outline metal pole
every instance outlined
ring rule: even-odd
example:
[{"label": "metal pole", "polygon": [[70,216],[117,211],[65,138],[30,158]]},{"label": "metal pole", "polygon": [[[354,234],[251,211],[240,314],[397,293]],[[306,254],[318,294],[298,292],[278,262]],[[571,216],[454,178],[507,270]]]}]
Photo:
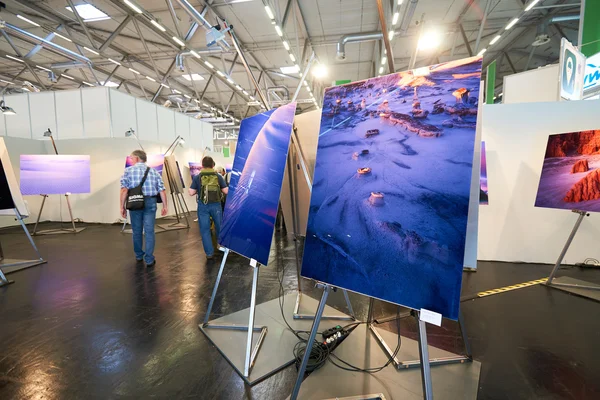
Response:
[{"label": "metal pole", "polygon": [[203,321],[203,326],[206,326],[209,322],[210,316],[214,303],[220,282],[225,265],[230,250],[226,247],[225,249],[223,257],[213,290],[209,303],[204,320]]},{"label": "metal pole", "polygon": [[314,51],[313,51],[307,63],[301,78],[294,94],[290,102],[294,102],[297,98],[304,82],[309,72],[313,62],[314,62],[315,56],[315,55]]},{"label": "metal pole", "polygon": [[458,322],[460,331],[462,336],[465,349],[465,354],[468,358],[472,358],[472,356],[470,344],[464,323],[464,318],[461,307],[459,309]]},{"label": "metal pole", "polygon": [[36,245],[25,224],[21,215],[18,210],[18,209],[15,208],[15,212],[18,220],[24,231],[28,239],[36,253],[40,261],[43,261],[43,258],[40,253]]},{"label": "metal pole", "polygon": [[323,293],[318,307],[315,316],[303,359],[298,372],[298,376],[290,398],[290,400],[297,400],[308,362],[310,357],[312,346],[315,341],[321,319],[331,287],[325,284]]},{"label": "metal pole", "polygon": [[347,307],[351,317],[355,318],[355,316],[354,311],[349,298],[347,290],[343,289],[342,290],[346,303]]},{"label": "metal pole", "polygon": [[588,213],[584,211],[572,210],[580,214],[569,236],[565,245],[562,250],[548,279],[546,282],[547,285],[551,285],[552,281],[562,262],[565,255],[568,250],[575,235],[583,219]]},{"label": "metal pole", "polygon": [[58,155],[58,153],[56,145],[54,139],[52,135],[50,135],[50,137],[54,150],[56,155]]},{"label": "metal pole", "polygon": [[245,360],[244,369],[244,376],[249,377],[252,360],[252,342],[254,326],[255,314],[256,300],[258,279],[259,269],[260,263],[254,266],[251,298],[251,302],[249,312],[248,335],[247,339]]},{"label": "metal pole", "polygon": [[430,362],[429,358],[426,328],[426,323],[419,318],[419,312],[414,312],[418,323],[418,335],[419,349],[421,364],[421,370],[423,389],[423,398],[427,400],[433,400],[433,393],[431,377]]},{"label": "metal pole", "polygon": [[373,316],[374,301],[374,298],[371,297],[369,300],[368,314],[367,319],[367,324],[371,325],[374,319]]},{"label": "metal pole", "polygon": [[[69,196],[67,195],[65,195],[66,200],[71,221],[73,229],[73,232],[77,232],[74,219],[73,218],[72,210],[70,205]],[[62,221],[61,222],[62,224]]]},{"label": "metal pole", "polygon": [[394,59],[391,45],[389,35],[386,24],[382,0],[377,0],[377,5],[380,23],[382,30],[383,35],[383,39],[385,46],[387,58],[388,63],[389,73],[395,73],[394,63]]},{"label": "metal pole", "polygon": [[486,22],[490,7],[492,2],[491,0],[487,0],[485,8],[481,22],[477,38],[476,37],[475,52],[476,54],[479,50],[479,48],[480,42],[482,37]]},{"label": "metal pole", "polygon": [[35,225],[32,233],[35,235],[37,230],[37,227],[39,223],[40,219],[44,206],[46,199],[49,196],[47,195],[41,195],[43,196],[43,200],[39,211]]}]

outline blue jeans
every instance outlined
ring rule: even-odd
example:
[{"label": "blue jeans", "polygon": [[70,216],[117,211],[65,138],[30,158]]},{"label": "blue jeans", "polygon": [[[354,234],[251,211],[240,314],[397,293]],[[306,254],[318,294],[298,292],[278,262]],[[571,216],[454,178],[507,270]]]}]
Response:
[{"label": "blue jeans", "polygon": [[214,251],[210,227],[210,219],[212,216],[215,226],[216,235],[218,239],[220,231],[222,219],[222,207],[220,202],[211,203],[205,204],[201,202],[198,202],[198,207],[197,212],[200,231],[203,247],[207,257],[214,255]]},{"label": "blue jeans", "polygon": [[[133,243],[136,259],[143,259],[149,264],[155,261],[154,254],[155,240],[155,224],[157,205],[157,197],[145,197],[144,201],[145,205],[143,210],[129,210],[131,224],[133,233]],[[144,233],[145,235],[145,252],[143,246],[143,245]]]}]

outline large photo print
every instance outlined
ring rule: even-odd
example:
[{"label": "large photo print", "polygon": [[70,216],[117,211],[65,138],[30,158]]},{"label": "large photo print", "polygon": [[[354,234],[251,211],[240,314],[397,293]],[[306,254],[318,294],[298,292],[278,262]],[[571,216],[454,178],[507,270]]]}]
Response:
[{"label": "large photo print", "polygon": [[237,145],[219,240],[220,244],[246,257],[257,260],[260,264],[267,265],[281,190],[296,107],[296,103],[291,103],[246,119],[241,123]]},{"label": "large photo print", "polygon": [[20,187],[22,195],[38,195],[90,193],[90,155],[20,155]]},{"label": "large photo print", "polygon": [[474,57],[330,88],[325,91],[302,271],[303,276],[387,301],[416,309],[423,308],[437,312],[448,318],[456,319],[458,315],[475,137],[481,69],[481,57]]},{"label": "large photo print", "polygon": [[549,136],[535,203],[537,207],[564,209],[576,209],[586,211],[600,211],[600,156],[600,129],[559,134]]}]

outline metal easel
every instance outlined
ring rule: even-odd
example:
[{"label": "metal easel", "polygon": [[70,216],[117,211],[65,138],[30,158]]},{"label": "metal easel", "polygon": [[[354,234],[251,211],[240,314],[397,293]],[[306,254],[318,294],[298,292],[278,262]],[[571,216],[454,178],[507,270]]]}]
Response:
[{"label": "metal easel", "polygon": [[4,258],[4,254],[0,245],[0,287],[10,284],[15,282],[7,279],[5,274],[1,268],[11,268],[11,272],[13,272],[42,264],[47,262],[41,255],[35,243],[24,222],[22,217],[17,208],[14,208],[15,215],[26,235],[38,258],[31,260],[20,260],[12,259],[8,260]]},{"label": "metal easel", "polygon": [[[175,212],[174,216],[177,221],[171,224],[158,224],[157,226],[162,229],[166,230],[189,229],[190,225],[186,215],[189,215],[189,210],[181,192],[177,189],[178,187],[175,179],[179,179],[179,177],[173,177],[171,173],[169,163],[166,157],[166,152],[164,163],[171,194],[173,205]],[[177,141],[181,137],[178,137]],[[177,166],[173,167],[177,169]]]},{"label": "metal easel", "polygon": [[[69,199],[69,195],[68,193],[63,196],[65,196],[70,218],[71,222],[72,228],[65,228],[62,226],[63,222],[61,217],[61,227],[56,229],[52,229],[37,231],[37,229],[41,216],[48,194],[42,194],[43,198],[42,202],[36,221],[34,228],[31,235],[44,235],[55,234],[74,233],[78,233],[86,229],[85,227],[79,228],[76,227],[74,218],[73,217],[72,210]],[[59,154],[53,137],[50,128],[42,134],[51,139],[52,145],[56,155]]]},{"label": "metal easel", "polygon": [[[217,347],[223,356],[234,368],[237,372],[245,378],[249,377],[259,351],[267,334],[267,326],[258,327],[254,326],[258,279],[260,264],[251,258],[250,265],[253,269],[253,276],[251,296],[251,302],[249,310],[249,320],[248,325],[228,324],[212,324],[210,321],[210,316],[214,303],[222,275],[230,249],[222,247],[219,249],[224,251],[223,260],[222,260],[203,323],[199,325],[200,330],[211,340],[205,330],[210,329],[215,329],[239,331],[247,331],[247,341],[245,355],[245,359],[243,371],[238,370],[233,361],[228,358],[226,354]],[[253,332],[259,332],[259,336],[256,344],[252,348]]]},{"label": "metal easel", "polygon": [[[418,338],[420,358],[418,364],[421,368],[422,381],[423,387],[423,398],[429,400],[433,400],[433,394],[429,356],[426,331],[426,323],[420,320],[418,311],[414,311],[413,314],[417,320],[418,332]],[[318,307],[307,343],[307,348],[314,343],[323,314],[328,296],[333,287],[327,284],[317,284],[323,288],[323,293]],[[305,374],[311,351],[305,351],[305,353],[298,371],[298,377],[289,400],[297,400],[302,382]],[[374,299],[371,297],[369,308],[369,321],[372,321],[372,309]],[[389,354],[386,348],[386,353]],[[379,343],[386,343],[382,341]]]},{"label": "metal easel", "polygon": [[550,287],[555,287],[559,288],[562,287],[579,289],[596,290],[600,290],[600,286],[596,285],[575,284],[559,282],[554,282],[555,276],[562,263],[563,260],[584,218],[585,217],[590,215],[588,212],[579,210],[572,210],[573,213],[579,214],[578,218],[560,254],[548,279],[544,284]]}]

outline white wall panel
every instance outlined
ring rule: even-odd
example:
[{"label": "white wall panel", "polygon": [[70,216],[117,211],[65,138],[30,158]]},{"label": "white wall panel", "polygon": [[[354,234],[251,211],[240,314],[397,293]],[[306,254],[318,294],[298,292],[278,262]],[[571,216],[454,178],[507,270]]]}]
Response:
[{"label": "white wall panel", "polygon": [[211,124],[207,123],[203,123],[202,135],[203,139],[203,144],[202,148],[208,147],[212,150],[214,150],[213,133],[213,127]]},{"label": "white wall panel", "polygon": [[191,147],[203,149],[204,148],[203,143],[202,136],[203,128],[205,124],[199,120],[194,118],[190,118],[190,145]]},{"label": "white wall panel", "polygon": [[81,99],[81,94],[80,90],[76,90],[72,91],[59,91],[55,92],[56,109],[57,119],[57,134],[55,135],[55,139],[59,139],[82,138],[84,133],[83,128],[83,119]]},{"label": "white wall panel", "polygon": [[[554,264],[578,216],[568,210],[536,208],[534,204],[549,134],[596,129],[600,129],[600,121],[597,116],[600,100],[587,101],[569,101],[546,103],[484,105],[482,117],[482,138],[486,143],[486,150],[489,196],[489,204],[479,208],[479,235],[478,258],[486,260],[537,262]],[[594,213],[585,218],[564,260],[568,264],[581,262],[588,257],[600,259],[600,247],[597,242],[600,235],[600,214]]]},{"label": "white wall panel", "polygon": [[41,92],[39,93],[30,93],[29,98],[31,121],[32,138],[36,139],[40,139],[44,137],[43,135],[46,130],[49,129],[55,134],[57,131],[55,101],[55,92]]},{"label": "white wall panel", "polygon": [[8,136],[24,138],[31,138],[30,114],[29,111],[29,100],[27,94],[17,94],[15,95],[5,96],[4,100],[6,104],[15,110],[16,115],[5,116],[6,120],[6,127]]},{"label": "white wall panel", "polygon": [[175,132],[175,112],[172,111],[164,107],[161,106],[157,107],[158,120],[158,124],[159,142],[168,146],[168,145],[174,141],[176,137]]},{"label": "white wall panel", "polygon": [[186,141],[190,141],[190,120],[193,119],[184,114],[180,113],[175,113],[175,130],[176,136],[180,136]]},{"label": "white wall panel", "polygon": [[137,132],[138,129],[135,108],[135,98],[127,94],[119,92],[116,90],[111,89],[109,92],[111,118],[112,136],[116,138],[125,137],[125,132],[132,128]]},{"label": "white wall panel", "polygon": [[111,137],[110,114],[109,107],[108,88],[102,87],[96,88],[83,88],[81,91],[84,129],[84,136],[87,138],[96,138]]},{"label": "white wall panel", "polygon": [[138,130],[136,132],[140,140],[144,140],[156,142],[159,140],[158,133],[157,110],[158,105],[138,98],[136,101],[136,109]]},{"label": "white wall panel", "polygon": [[503,85],[503,95],[502,100],[503,104],[535,102],[547,102],[559,100],[559,66],[556,64],[516,74],[504,76]]}]

